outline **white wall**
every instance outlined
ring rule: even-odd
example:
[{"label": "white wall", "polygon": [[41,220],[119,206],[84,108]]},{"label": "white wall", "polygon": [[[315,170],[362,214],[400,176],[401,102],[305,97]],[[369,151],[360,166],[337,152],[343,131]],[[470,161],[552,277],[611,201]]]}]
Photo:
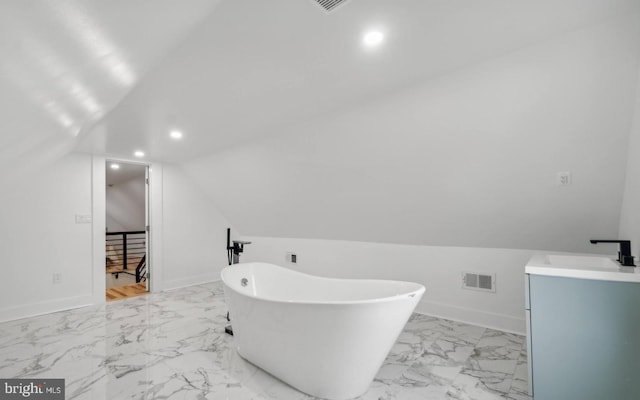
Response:
[{"label": "white wall", "polygon": [[[522,333],[522,268],[535,249],[615,252],[612,248],[587,245],[588,237],[617,235],[623,190],[627,143],[637,93],[638,43],[637,20],[628,19],[566,35],[481,64],[471,66],[355,109],[285,130],[282,135],[230,149],[184,166],[188,174],[175,165],[154,166],[151,191],[162,200],[151,207],[157,222],[151,226],[157,257],[153,272],[154,291],[214,280],[226,263],[225,230],[231,220],[251,241],[242,261],[261,260],[282,264],[286,250],[299,252],[301,270],[320,275],[417,280],[428,287],[421,311]],[[4,275],[0,283],[0,321],[99,301],[91,265],[99,261],[90,251],[99,234],[88,224],[75,224],[75,214],[98,214],[92,197],[92,163],[90,155],[73,153],[13,186],[1,188],[0,241]],[[460,290],[460,270],[498,273],[496,295]],[[634,181],[640,168],[634,163],[627,174],[626,221],[637,221]],[[566,188],[555,187],[555,172],[563,170],[573,171],[574,184]],[[52,285],[52,272],[62,272],[62,284]],[[638,241],[638,224],[629,225],[632,239]],[[632,138],[638,137],[638,105]],[[628,150],[637,154],[637,139]],[[299,239],[279,239],[272,236],[293,236]]]},{"label": "white wall", "polygon": [[[269,262],[314,275],[344,278],[365,278],[403,280],[418,282],[426,286],[426,291],[416,311],[428,314],[523,334],[525,330],[524,313],[524,266],[535,251],[502,249],[419,246],[343,241],[257,237],[243,237],[253,243],[245,247],[245,252],[241,257],[241,262],[260,261]],[[496,294],[462,289],[462,271],[496,274]],[[285,263],[286,252],[296,252],[298,259],[297,265]]]},{"label": "white wall", "polygon": [[[423,283],[428,289],[418,311],[510,331],[524,333],[524,265],[537,252],[559,251],[616,254],[615,246],[589,244],[590,237],[614,238],[618,236],[630,126],[634,112],[640,45],[638,15],[567,34],[479,64],[475,64],[356,108],[284,129],[281,135],[238,146],[186,164],[185,169],[253,244],[248,245],[241,261],[265,261],[283,265],[286,251],[297,251],[300,263],[295,269],[324,276],[402,279]],[[497,274],[497,292],[493,294],[461,290],[461,272],[465,270]],[[573,181],[569,187],[556,186],[556,172],[571,170]],[[637,188],[637,179],[628,184]]]},{"label": "white wall", "polygon": [[638,72],[636,101],[635,104],[635,112],[629,138],[628,153],[628,160],[626,172],[626,179],[624,196],[620,220],[620,239],[628,239],[632,241],[632,254],[637,257],[640,256],[640,68]]},{"label": "white wall", "polygon": [[[164,264],[162,289],[167,289],[218,280],[221,269],[227,265],[226,250],[226,229],[231,226],[227,220],[217,209],[213,203],[182,171],[179,167],[171,164],[164,164],[162,188],[163,198],[163,234],[162,243]],[[219,184],[224,187],[224,180]]]},{"label": "white wall", "polygon": [[145,229],[146,222],[145,215],[145,179],[144,170],[145,166],[140,165],[141,173],[136,176],[124,181],[115,183],[111,187],[107,186],[106,191],[106,226],[108,230],[112,232],[123,231],[140,231]]},{"label": "white wall", "polygon": [[[75,214],[92,215],[92,159],[90,155],[73,153],[8,186],[2,186],[0,193],[1,202],[0,213],[0,253],[2,257],[2,278],[0,282],[0,321],[93,303],[92,246],[92,224],[76,224]],[[61,283],[53,284],[53,273],[61,273]]]},{"label": "white wall", "polygon": [[[367,104],[282,130],[282,135],[247,143],[186,164],[185,168],[241,232],[255,236],[335,239],[421,245],[479,247],[612,253],[613,248],[589,245],[590,237],[617,237],[623,189],[629,128],[633,110],[640,43],[637,15],[567,34],[479,64],[475,64]],[[574,180],[570,187],[556,187],[556,173],[571,170]]]},{"label": "white wall", "polygon": [[[21,181],[0,187],[0,227],[0,250],[3,276],[0,282],[0,322],[80,306],[103,303],[105,298],[104,247],[105,233],[105,158],[81,153],[72,153],[26,176]],[[151,216],[151,282],[153,292],[220,279],[219,272],[226,264],[226,228],[231,226],[210,201],[176,166],[153,163],[150,168]],[[75,218],[77,214],[92,216],[92,223],[77,224]],[[53,272],[61,272],[61,283],[53,284]]]}]

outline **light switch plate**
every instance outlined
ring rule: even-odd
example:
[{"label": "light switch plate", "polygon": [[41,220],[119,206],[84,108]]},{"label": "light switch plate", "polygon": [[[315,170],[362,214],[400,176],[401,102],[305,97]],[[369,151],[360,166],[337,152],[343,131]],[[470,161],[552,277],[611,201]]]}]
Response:
[{"label": "light switch plate", "polygon": [[76,224],[87,224],[92,223],[92,217],[91,215],[83,214],[76,214],[75,216],[75,220]]}]

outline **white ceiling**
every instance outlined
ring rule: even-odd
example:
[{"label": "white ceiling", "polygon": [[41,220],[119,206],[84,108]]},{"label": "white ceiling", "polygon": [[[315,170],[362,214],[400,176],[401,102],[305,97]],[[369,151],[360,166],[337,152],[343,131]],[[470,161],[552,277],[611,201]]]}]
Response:
[{"label": "white ceiling", "polygon": [[[2,0],[0,6],[0,166],[11,165],[11,174],[20,169],[16,164],[24,166],[56,158],[73,149],[79,137],[85,135],[117,105],[165,55],[186,37],[219,2],[212,0],[191,0],[184,2],[169,0],[116,0],[112,1],[90,0]],[[0,168],[0,178],[7,173],[5,168]]]},{"label": "white ceiling", "polygon": [[[178,2],[171,0],[7,0],[0,2],[0,110],[0,165],[29,164],[59,156],[74,149],[130,159],[134,149],[144,150],[150,160],[185,161],[261,135],[276,134],[286,127],[322,118],[325,114],[359,106],[374,98],[403,89],[474,62],[508,52],[540,40],[640,8],[639,0],[546,0],[526,3],[510,0],[352,0],[328,14],[311,0],[280,0],[274,3],[257,0],[191,0]],[[372,51],[361,46],[362,34],[373,27],[386,33],[384,45]],[[166,135],[173,127],[185,131],[183,143],[171,142]]]},{"label": "white ceiling", "polygon": [[[634,115],[640,119],[638,79],[640,71],[640,14],[623,16],[541,41],[508,54],[476,62],[395,93],[373,98],[359,106],[324,115],[320,118],[281,129],[279,135],[263,136],[180,165],[185,172],[211,199],[213,203],[242,235],[428,245],[507,248],[583,252],[603,251],[588,242],[593,237],[617,237],[628,157],[634,157],[630,143]],[[563,187],[556,183],[560,171],[570,171],[573,184]],[[627,181],[631,191],[639,182]]]},{"label": "white ceiling", "polygon": [[[506,0],[395,0],[351,0],[331,13],[326,13],[310,0],[282,0],[269,2],[257,0],[228,0],[222,2],[182,43],[151,71],[90,134],[85,135],[78,149],[128,158],[135,149],[145,150],[151,159],[181,162],[263,135],[277,134],[288,127],[322,118],[325,114],[356,107],[373,99],[485,59],[510,52],[522,47],[638,8],[638,0],[548,0],[529,2]],[[372,28],[383,30],[387,36],[383,46],[374,50],[362,48],[361,41],[363,33]],[[176,127],[186,135],[180,144],[168,139],[168,132]],[[105,5],[114,16],[122,15],[123,4]],[[144,28],[167,29],[142,18],[140,22]],[[135,54],[129,47],[136,45],[123,40],[124,52]],[[117,88],[115,82],[107,88]],[[140,69],[132,59],[136,71]],[[160,36],[153,44],[163,40]]]},{"label": "white ceiling", "polygon": [[[311,0],[281,0],[274,2],[255,0],[191,0],[178,2],[171,0],[7,0],[0,2],[0,110],[0,166],[26,160],[35,161],[58,156],[75,149],[127,158],[136,149],[144,149],[152,160],[184,161],[260,135],[279,133],[281,129],[340,109],[351,108],[378,96],[404,88],[475,61],[514,50],[525,45],[614,15],[638,10],[639,0],[546,0],[526,3],[510,0],[393,0],[351,0],[331,13],[326,13]],[[361,47],[361,34],[374,27],[386,33],[385,45],[371,52]],[[167,140],[167,132],[175,126],[183,130],[186,136],[180,145]]]},{"label": "white ceiling", "polygon": [[[134,150],[144,150],[147,159],[180,163],[245,234],[335,238],[338,231],[343,239],[497,247],[577,249],[593,231],[610,234],[617,229],[626,147],[637,66],[637,26],[612,28],[622,16],[640,12],[640,0],[352,0],[328,14],[310,0],[2,0],[0,12],[0,180],[36,163],[43,163],[77,149],[117,159],[133,159]],[[560,210],[553,175],[566,168],[576,173],[576,190]],[[362,34],[376,28],[387,34],[382,47],[363,49]],[[366,182],[353,182],[368,161],[378,174]],[[512,214],[500,224],[491,219],[491,209],[499,216],[504,198]],[[230,171],[240,171],[232,190],[219,190]],[[385,155],[386,146],[397,150],[395,165],[374,157]],[[530,213],[521,213],[519,199],[536,190],[530,201]],[[475,176],[474,185],[451,188],[450,181]],[[459,143],[470,143],[463,163],[458,162]],[[520,225],[532,221],[540,225],[532,232],[519,232]],[[167,136],[173,128],[185,132],[178,143]],[[481,65],[495,63],[488,80]],[[511,95],[505,101],[495,89],[499,85]],[[550,237],[559,220],[567,228]],[[484,160],[476,148],[498,156]],[[529,142],[534,152],[519,158]],[[327,193],[338,194],[327,209]],[[602,203],[593,190],[608,194]],[[484,103],[495,96],[500,107]],[[542,165],[537,153],[548,154]],[[512,172],[520,181],[511,184]],[[396,190],[410,196],[393,196]],[[480,128],[485,136],[474,138]]]}]

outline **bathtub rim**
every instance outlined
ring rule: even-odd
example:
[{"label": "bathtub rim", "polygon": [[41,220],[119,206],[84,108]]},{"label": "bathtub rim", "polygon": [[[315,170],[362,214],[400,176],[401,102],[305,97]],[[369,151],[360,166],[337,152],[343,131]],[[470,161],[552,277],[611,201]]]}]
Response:
[{"label": "bathtub rim", "polygon": [[[425,286],[416,282],[398,280],[376,279],[342,278],[334,278],[315,275],[293,270],[274,264],[263,262],[253,262],[249,263],[243,263],[226,266],[220,271],[220,276],[225,288],[232,290],[236,294],[249,298],[267,302],[284,304],[317,305],[351,305],[374,304],[396,301],[407,298],[413,298],[417,296],[421,298],[426,290]],[[385,282],[393,284],[416,285],[415,289],[407,292],[395,295],[368,299],[354,300],[288,300],[249,295],[240,291],[235,288],[225,280],[225,272],[233,269],[239,266],[250,264],[264,264],[281,269],[293,274],[300,275],[323,281],[343,281],[374,282],[376,283]]]}]

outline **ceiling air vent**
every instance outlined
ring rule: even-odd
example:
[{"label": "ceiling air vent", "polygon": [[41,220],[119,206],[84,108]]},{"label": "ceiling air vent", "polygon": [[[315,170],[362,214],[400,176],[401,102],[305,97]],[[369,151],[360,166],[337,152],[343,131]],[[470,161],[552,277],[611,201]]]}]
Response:
[{"label": "ceiling air vent", "polygon": [[315,0],[315,2],[328,12],[332,11],[339,6],[347,2],[349,0]]},{"label": "ceiling air vent", "polygon": [[496,280],[495,274],[487,275],[489,274],[481,274],[477,273],[463,272],[462,277],[463,288],[468,289],[484,291],[489,292],[495,292],[495,278]]}]

